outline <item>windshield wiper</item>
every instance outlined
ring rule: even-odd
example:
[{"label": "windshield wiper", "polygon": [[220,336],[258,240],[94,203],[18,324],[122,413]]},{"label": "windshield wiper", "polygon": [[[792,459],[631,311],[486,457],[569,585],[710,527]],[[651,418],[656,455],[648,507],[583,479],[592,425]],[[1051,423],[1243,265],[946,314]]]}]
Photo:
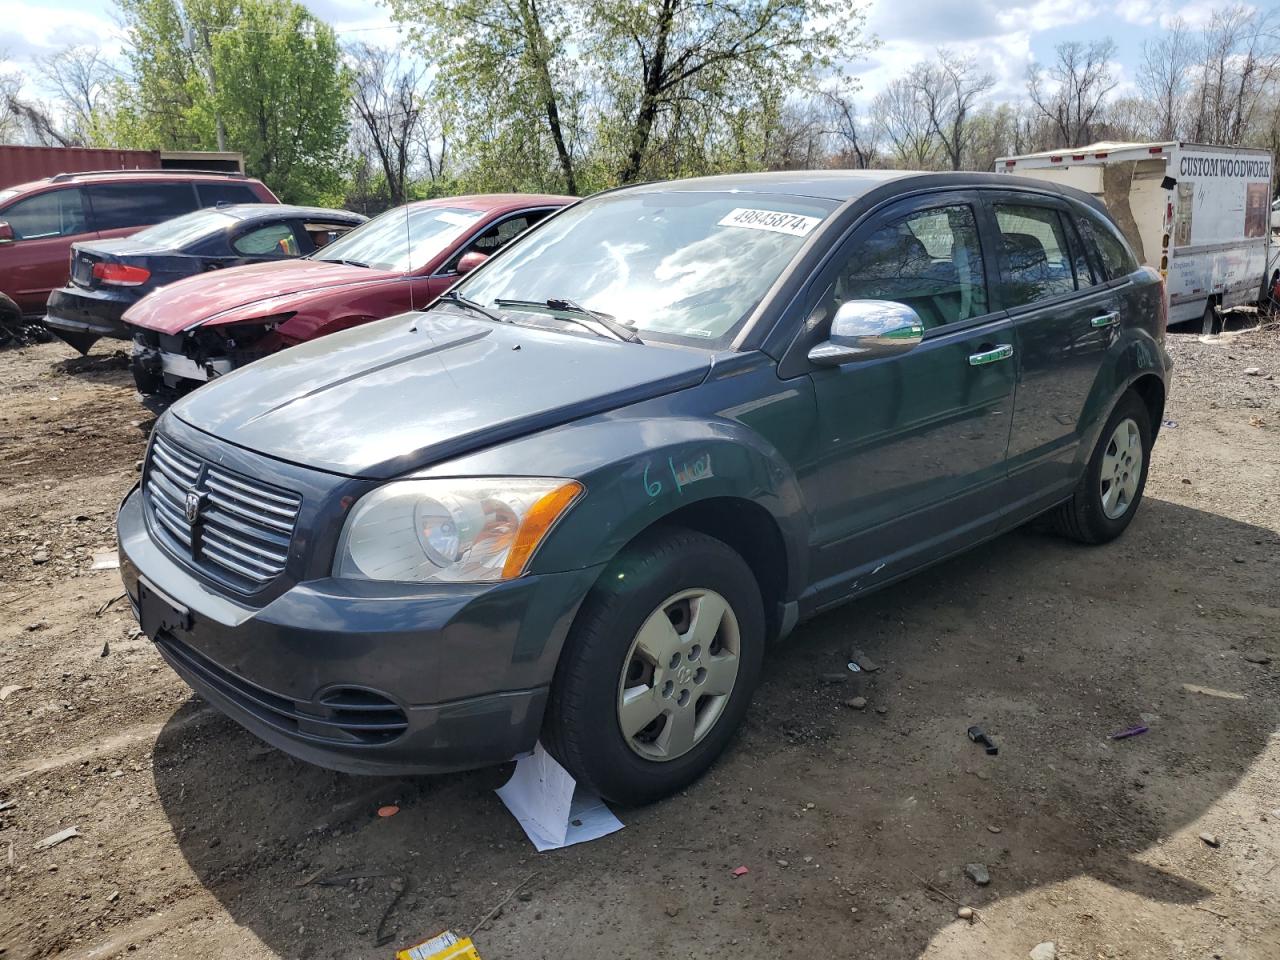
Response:
[{"label": "windshield wiper", "polygon": [[[458,305],[495,322],[504,323],[511,323],[512,321],[488,309],[481,304],[467,297],[456,291],[448,291],[440,296],[437,302],[442,301]],[[497,301],[500,305],[503,301]]]},{"label": "windshield wiper", "polygon": [[353,259],[333,258],[316,258],[328,262],[332,262],[362,268],[369,269],[370,265],[368,263]]},{"label": "windshield wiper", "polygon": [[[626,342],[643,343],[640,337],[629,327],[615,320],[611,315],[586,308],[570,299],[561,297],[553,297],[543,301],[498,298],[494,301],[498,306],[515,307],[531,307],[578,315],[561,318],[578,324],[603,336],[609,335]],[[585,317],[603,327],[608,333],[606,334],[577,317]]]}]

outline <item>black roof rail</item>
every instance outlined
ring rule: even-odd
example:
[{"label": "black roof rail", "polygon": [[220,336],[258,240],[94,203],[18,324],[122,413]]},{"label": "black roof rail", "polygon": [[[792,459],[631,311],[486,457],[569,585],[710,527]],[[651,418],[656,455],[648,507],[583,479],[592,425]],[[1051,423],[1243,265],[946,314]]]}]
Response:
[{"label": "black roof rail", "polygon": [[247,175],[238,171],[225,171],[190,168],[139,168],[135,169],[115,169],[67,172],[56,174],[49,178],[51,182],[61,183],[82,176],[127,175],[148,174],[160,175],[175,174],[196,174],[223,177],[242,180],[249,179]]}]

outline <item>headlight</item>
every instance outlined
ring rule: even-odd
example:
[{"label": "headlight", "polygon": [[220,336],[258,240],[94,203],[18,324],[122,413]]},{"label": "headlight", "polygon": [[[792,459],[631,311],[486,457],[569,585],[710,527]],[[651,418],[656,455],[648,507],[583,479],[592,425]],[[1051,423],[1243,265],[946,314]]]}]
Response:
[{"label": "headlight", "polygon": [[333,571],[336,577],[401,582],[447,581],[452,582],[493,581],[520,577],[541,540],[584,489],[579,482],[553,478],[463,478],[397,481],[386,485],[363,497],[349,514],[339,541]]}]

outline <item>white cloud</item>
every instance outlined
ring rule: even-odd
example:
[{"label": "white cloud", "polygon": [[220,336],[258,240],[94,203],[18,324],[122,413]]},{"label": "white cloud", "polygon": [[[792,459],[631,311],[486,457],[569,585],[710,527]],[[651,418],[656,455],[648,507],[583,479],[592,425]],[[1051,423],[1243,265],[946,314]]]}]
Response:
[{"label": "white cloud", "polygon": [[46,4],[39,5],[8,0],[4,4],[4,23],[0,28],[0,55],[14,61],[27,61],[35,57],[46,55],[69,45],[87,45],[100,47],[106,56],[113,58],[119,55],[123,47],[124,35],[118,24],[107,16],[80,9],[61,8]]}]

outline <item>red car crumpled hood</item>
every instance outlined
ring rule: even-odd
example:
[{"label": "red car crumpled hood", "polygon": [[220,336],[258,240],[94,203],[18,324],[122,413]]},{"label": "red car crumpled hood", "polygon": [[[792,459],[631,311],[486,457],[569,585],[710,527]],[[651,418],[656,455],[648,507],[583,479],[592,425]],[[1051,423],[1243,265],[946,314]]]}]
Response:
[{"label": "red car crumpled hood", "polygon": [[178,281],[149,294],[125,312],[123,319],[129,325],[166,334],[175,334],[195,324],[237,322],[297,308],[290,300],[319,290],[381,282],[401,277],[399,273],[316,260],[289,260],[213,271]]}]

